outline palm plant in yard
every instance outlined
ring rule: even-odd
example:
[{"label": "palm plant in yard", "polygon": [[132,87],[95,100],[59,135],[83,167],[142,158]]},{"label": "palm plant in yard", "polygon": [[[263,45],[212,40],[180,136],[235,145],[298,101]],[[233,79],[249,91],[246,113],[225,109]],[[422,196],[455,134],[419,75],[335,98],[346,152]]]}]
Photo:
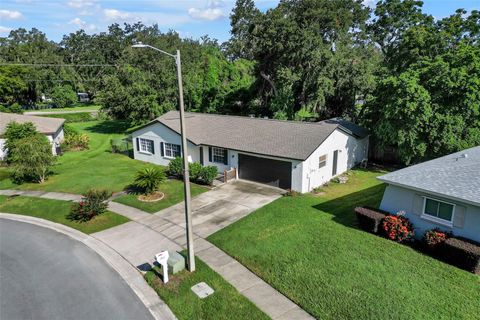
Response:
[{"label": "palm plant in yard", "polygon": [[133,185],[139,189],[146,195],[151,194],[158,190],[159,186],[162,182],[166,181],[166,174],[161,168],[157,167],[149,167],[139,170],[136,174],[135,179]]}]

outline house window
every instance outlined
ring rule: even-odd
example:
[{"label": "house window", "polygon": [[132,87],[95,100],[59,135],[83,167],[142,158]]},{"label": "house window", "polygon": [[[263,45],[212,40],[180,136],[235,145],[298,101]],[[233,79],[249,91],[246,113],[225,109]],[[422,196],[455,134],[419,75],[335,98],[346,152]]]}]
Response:
[{"label": "house window", "polygon": [[225,149],[222,148],[212,147],[212,158],[213,162],[218,163],[224,163],[225,161]]},{"label": "house window", "polygon": [[153,145],[154,143],[152,140],[140,138],[139,140],[140,150],[142,152],[154,154],[154,149]]},{"label": "house window", "polygon": [[448,222],[452,222],[453,220],[454,205],[449,203],[425,197],[424,210],[423,214],[429,218],[431,217],[435,219],[439,219],[441,221]]},{"label": "house window", "polygon": [[325,166],[326,166],[327,160],[327,156],[326,154],[319,157],[319,168],[321,168]]},{"label": "house window", "polygon": [[171,143],[164,143],[164,151],[165,157],[172,158],[180,157],[181,155],[181,151],[180,153],[181,148],[180,145],[173,144]]}]

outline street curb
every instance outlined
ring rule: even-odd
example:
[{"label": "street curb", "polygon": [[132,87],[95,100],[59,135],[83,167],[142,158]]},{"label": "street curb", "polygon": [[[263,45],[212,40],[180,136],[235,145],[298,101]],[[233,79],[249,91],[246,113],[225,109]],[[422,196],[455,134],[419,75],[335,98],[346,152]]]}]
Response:
[{"label": "street curb", "polygon": [[0,212],[0,219],[5,219],[32,224],[53,230],[66,235],[75,240],[81,242],[102,257],[122,278],[138,297],[156,320],[164,320],[177,319],[166,303],[161,300],[157,294],[144,280],[140,272],[119,254],[99,240],[91,236],[69,227],[46,220],[33,217]]}]

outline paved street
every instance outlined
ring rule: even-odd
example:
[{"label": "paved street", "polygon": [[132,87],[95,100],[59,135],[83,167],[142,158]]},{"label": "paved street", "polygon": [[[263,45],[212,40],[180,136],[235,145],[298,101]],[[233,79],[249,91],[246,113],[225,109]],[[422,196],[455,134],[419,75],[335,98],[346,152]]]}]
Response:
[{"label": "paved street", "polygon": [[0,319],[20,320],[33,319],[37,320],[49,319],[152,319],[152,316],[135,294],[119,275],[109,267],[103,259],[83,244],[55,231],[30,224],[2,219],[0,219]]}]

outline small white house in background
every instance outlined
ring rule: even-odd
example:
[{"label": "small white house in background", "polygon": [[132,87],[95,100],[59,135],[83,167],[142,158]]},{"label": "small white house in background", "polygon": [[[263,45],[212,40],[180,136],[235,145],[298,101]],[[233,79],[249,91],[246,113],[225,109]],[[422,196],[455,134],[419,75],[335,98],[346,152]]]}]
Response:
[{"label": "small white house in background", "polygon": [[425,231],[435,228],[447,231],[451,231],[456,235],[480,242],[480,146],[469,149],[389,173],[378,178],[387,184],[380,208],[393,213],[404,211],[415,227],[416,237],[422,237]]},{"label": "small white house in background", "polygon": [[[369,137],[366,130],[350,122],[338,118],[313,123],[307,122],[285,121],[236,116],[195,113],[185,113],[188,143],[188,158],[190,162],[199,162],[204,165],[215,165],[219,172],[233,168],[237,169],[239,178],[254,181],[300,192],[307,192],[341,174],[367,158]],[[134,154],[135,159],[167,166],[170,160],[181,155],[181,143],[179,113],[172,110],[133,132]]]},{"label": "small white house in background", "polygon": [[4,148],[5,140],[2,136],[5,132],[7,125],[11,122],[21,123],[32,122],[35,126],[38,131],[46,136],[52,145],[52,152],[55,156],[57,153],[57,149],[60,145],[64,138],[63,126],[65,119],[34,116],[23,115],[19,114],[7,113],[0,113],[0,160],[4,158],[5,154]]}]

